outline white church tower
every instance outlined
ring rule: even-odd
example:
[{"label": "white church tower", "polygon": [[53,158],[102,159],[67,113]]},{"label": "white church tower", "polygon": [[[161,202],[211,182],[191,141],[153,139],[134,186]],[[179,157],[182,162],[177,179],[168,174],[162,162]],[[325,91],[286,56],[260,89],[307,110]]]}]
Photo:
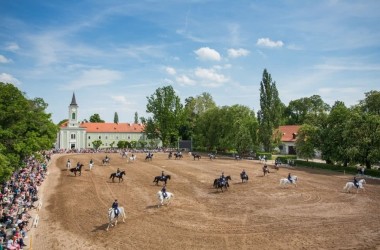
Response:
[{"label": "white church tower", "polygon": [[78,116],[78,109],[79,107],[76,102],[75,93],[73,93],[72,99],[70,104],[68,108],[68,119],[67,123],[62,126],[61,127],[57,138],[57,142],[58,148],[62,149],[71,150],[78,150],[86,148],[86,131],[84,127],[80,127],[80,124]]}]

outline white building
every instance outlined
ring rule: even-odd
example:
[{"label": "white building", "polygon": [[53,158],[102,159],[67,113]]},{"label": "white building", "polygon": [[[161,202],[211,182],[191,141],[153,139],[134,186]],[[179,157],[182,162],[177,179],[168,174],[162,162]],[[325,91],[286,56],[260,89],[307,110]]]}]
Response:
[{"label": "white building", "polygon": [[78,113],[79,107],[76,102],[75,94],[73,94],[71,102],[68,108],[68,116],[69,118],[67,122],[61,125],[57,138],[57,148],[62,149],[80,149],[93,148],[92,141],[101,140],[102,144],[100,148],[110,148],[112,144],[116,148],[119,141],[129,141],[127,142],[136,141],[146,141],[146,137],[144,133],[144,127],[142,124],[128,123],[101,123],[79,122],[78,119]]}]

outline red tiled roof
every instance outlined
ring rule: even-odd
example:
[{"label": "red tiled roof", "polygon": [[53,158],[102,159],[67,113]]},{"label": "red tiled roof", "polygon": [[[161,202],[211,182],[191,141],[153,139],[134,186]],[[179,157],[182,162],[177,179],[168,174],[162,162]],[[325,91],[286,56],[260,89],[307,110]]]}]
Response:
[{"label": "red tiled roof", "polygon": [[[144,125],[140,124],[130,123],[117,123],[119,124],[113,123],[81,123],[80,126],[81,128],[85,128],[87,133],[97,133],[95,132],[104,133],[114,133],[112,132],[119,133],[142,133],[144,130]],[[65,123],[60,126],[62,127],[67,127],[67,123]]]},{"label": "red tiled roof", "polygon": [[289,142],[296,141],[296,137],[301,126],[299,125],[286,125],[282,126],[279,126],[278,130],[282,132],[282,136],[281,141],[285,142]]}]

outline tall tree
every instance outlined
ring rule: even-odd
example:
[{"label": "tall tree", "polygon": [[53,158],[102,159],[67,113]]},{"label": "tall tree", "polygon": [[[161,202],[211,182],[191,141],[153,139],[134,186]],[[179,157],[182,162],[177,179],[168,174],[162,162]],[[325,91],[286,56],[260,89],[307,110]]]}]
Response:
[{"label": "tall tree", "polygon": [[138,114],[139,113],[135,112],[134,117],[134,123],[137,124],[139,119],[138,118]]},{"label": "tall tree", "polygon": [[365,93],[366,98],[365,99],[360,101],[359,105],[363,111],[364,112],[365,112],[376,115],[380,115],[380,91],[376,91],[372,90],[372,91]]},{"label": "tall tree", "polygon": [[280,124],[281,119],[283,110],[282,109],[283,105],[279,97],[278,91],[276,87],[276,83],[272,81],[271,75],[264,68],[262,80],[260,83],[260,106],[261,110],[258,111],[259,131],[259,139],[263,146],[264,151],[268,152],[272,150],[274,146],[273,143],[273,135],[274,129],[278,128]]},{"label": "tall tree", "polygon": [[91,123],[104,123],[105,121],[101,119],[99,114],[95,113],[97,114],[93,114],[90,118],[91,119],[89,119]]},{"label": "tall tree", "polygon": [[145,130],[149,139],[154,139],[159,138],[162,142],[165,147],[177,141],[179,133],[179,129],[183,119],[183,106],[180,101],[180,98],[176,94],[172,86],[166,86],[159,88],[149,97],[147,97],[148,102],[146,112],[153,115],[148,118],[146,123]]},{"label": "tall tree", "polygon": [[118,114],[119,113],[115,112],[114,117],[114,123],[118,124],[119,123],[119,119]]},{"label": "tall tree", "polygon": [[297,156],[304,159],[308,160],[309,159],[313,159],[315,155],[315,138],[317,134],[317,130],[318,128],[312,125],[307,124],[303,124],[299,130],[298,135],[296,141],[296,146]]},{"label": "tall tree", "polygon": [[24,159],[38,151],[52,148],[55,141],[58,128],[51,120],[51,114],[46,113],[47,105],[42,98],[36,98],[32,100],[27,99],[24,94],[13,85],[0,82],[0,166],[4,167],[0,172],[0,181],[8,177],[12,170],[19,168],[24,163]]}]

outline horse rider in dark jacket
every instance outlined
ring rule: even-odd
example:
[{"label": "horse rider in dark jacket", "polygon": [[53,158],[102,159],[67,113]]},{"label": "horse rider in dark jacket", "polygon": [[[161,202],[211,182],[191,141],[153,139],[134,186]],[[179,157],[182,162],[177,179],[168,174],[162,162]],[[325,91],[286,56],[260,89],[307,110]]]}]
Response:
[{"label": "horse rider in dark jacket", "polygon": [[225,184],[226,179],[225,178],[224,173],[223,171],[220,177],[219,181],[221,184]]},{"label": "horse rider in dark jacket", "polygon": [[116,173],[116,177],[118,177],[119,176],[121,172],[119,168],[118,168]]},{"label": "horse rider in dark jacket", "polygon": [[357,179],[355,178],[357,177],[354,177],[353,182],[357,189],[358,187],[359,189],[359,184]]},{"label": "horse rider in dark jacket", "polygon": [[161,191],[164,199],[165,198],[167,197],[166,188],[166,184],[164,184]]},{"label": "horse rider in dark jacket", "polygon": [[118,217],[119,213],[118,204],[118,202],[116,198],[112,205],[112,209],[113,208],[115,213],[115,217]]},{"label": "horse rider in dark jacket", "polygon": [[287,178],[291,184],[292,182],[293,184],[293,180],[290,172],[288,175],[288,178]]},{"label": "horse rider in dark jacket", "polygon": [[246,177],[246,172],[244,168],[241,174],[242,177]]},{"label": "horse rider in dark jacket", "polygon": [[161,175],[161,179],[163,180],[167,179],[166,178],[164,171],[162,171]]}]

